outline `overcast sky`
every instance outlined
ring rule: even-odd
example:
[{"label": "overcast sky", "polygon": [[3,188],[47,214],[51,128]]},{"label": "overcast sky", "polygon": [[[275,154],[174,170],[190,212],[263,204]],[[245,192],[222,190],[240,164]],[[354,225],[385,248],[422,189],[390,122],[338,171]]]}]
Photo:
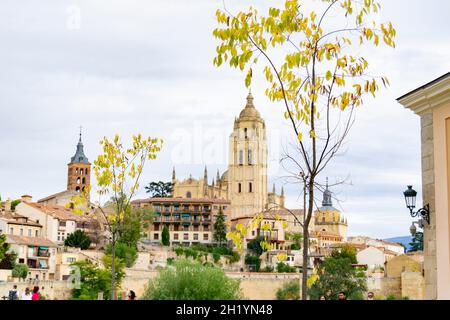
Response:
[{"label": "overcast sky", "polygon": [[[212,64],[216,43],[211,33],[215,25],[215,10],[223,6],[222,0],[172,0],[124,1],[114,0],[30,1],[2,0],[0,4],[0,143],[0,195],[4,198],[17,198],[26,193],[37,199],[65,189],[67,164],[75,151],[79,127],[83,125],[83,139],[86,154],[92,162],[100,150],[98,142],[104,135],[111,136],[117,133],[126,138],[133,133],[162,137],[167,142],[158,158],[147,166],[141,184],[140,196],[145,196],[142,185],[153,180],[170,180],[173,165],[179,178],[202,175],[206,163],[212,179],[218,168],[222,173],[227,167],[228,137],[232,130],[234,119],[244,106],[247,92],[243,84],[244,74],[228,68],[217,69]],[[397,0],[383,2],[383,20],[391,20],[397,30],[397,48],[375,50],[366,56],[374,70],[389,77],[392,85],[381,92],[376,100],[367,100],[365,106],[358,111],[356,123],[348,139],[345,151],[321,177],[329,176],[331,182],[348,175],[350,183],[332,190],[341,201],[337,205],[349,220],[349,235],[363,234],[376,237],[407,236],[411,220],[405,207],[402,192],[407,184],[412,184],[421,196],[420,143],[419,118],[396,102],[396,98],[448,72],[450,68],[450,28],[448,17],[450,3],[442,0]],[[265,119],[268,130],[270,154],[269,181],[276,181],[279,192],[284,172],[279,165],[280,142],[289,130],[279,106],[270,104],[264,94],[265,87],[259,74],[252,88],[256,106]],[[291,207],[300,207],[294,186],[286,186],[287,204]],[[250,5],[250,1],[226,0],[228,9],[233,10]],[[251,1],[265,6],[274,1]]]}]

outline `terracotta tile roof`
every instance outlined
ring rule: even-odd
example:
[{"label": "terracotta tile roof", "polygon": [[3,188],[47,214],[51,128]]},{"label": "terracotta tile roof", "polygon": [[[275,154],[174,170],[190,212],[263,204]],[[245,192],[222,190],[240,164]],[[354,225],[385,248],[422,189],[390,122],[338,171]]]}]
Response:
[{"label": "terracotta tile roof", "polygon": [[31,237],[12,235],[6,235],[7,237],[7,242],[13,244],[29,245],[34,246],[40,246],[55,247],[59,246],[57,244],[45,238],[39,237]]},{"label": "terracotta tile roof", "polygon": [[44,198],[38,200],[37,203],[45,202],[46,201],[57,197],[61,195],[63,195],[67,193],[73,193],[75,192],[71,192],[66,190],[66,191],[59,192],[48,196]]},{"label": "terracotta tile roof", "polygon": [[44,205],[37,203],[26,203],[26,204],[51,216],[60,220],[66,221],[70,220],[78,222],[87,222],[92,221],[93,218],[90,216],[83,216],[74,214],[71,209],[69,209],[63,206],[57,205]]},{"label": "terracotta tile roof", "polygon": [[150,203],[172,203],[193,204],[231,204],[231,201],[223,199],[219,199],[199,198],[180,198],[166,197],[164,198],[153,198],[141,199],[133,200],[131,203],[133,204]]},{"label": "terracotta tile roof", "polygon": [[303,216],[304,212],[304,210],[302,209],[292,209],[280,208],[282,209],[268,210],[264,212],[274,216],[278,215],[283,216],[291,216],[291,218],[293,213],[296,216]]}]

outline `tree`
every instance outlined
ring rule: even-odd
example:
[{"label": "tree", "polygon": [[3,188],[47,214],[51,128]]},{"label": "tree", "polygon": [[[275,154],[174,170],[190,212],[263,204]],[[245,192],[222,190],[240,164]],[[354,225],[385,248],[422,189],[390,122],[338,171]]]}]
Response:
[{"label": "tree", "polygon": [[11,210],[14,211],[17,205],[21,203],[21,200],[20,199],[16,199],[16,200],[11,201]]},{"label": "tree", "polygon": [[[100,142],[104,152],[98,156],[94,163],[93,169],[96,177],[98,188],[97,192],[100,196],[110,194],[112,195],[112,205],[109,210],[104,209],[98,203],[96,206],[107,222],[106,227],[110,235],[111,251],[111,298],[115,301],[116,279],[117,273],[115,269],[115,255],[116,245],[119,239],[124,223],[125,218],[131,213],[131,200],[136,193],[139,187],[139,181],[145,165],[147,161],[155,159],[162,146],[163,141],[157,138],[143,138],[140,134],[133,136],[131,147],[125,147],[120,140],[119,135],[116,135],[112,142],[105,137]],[[85,192],[74,197],[72,206],[75,213],[81,214],[80,208],[80,203],[85,203],[89,198],[89,188],[86,188]]]},{"label": "tree", "polygon": [[[136,247],[132,246],[130,246],[126,243],[121,242],[119,241],[116,245],[115,254],[117,258],[124,262],[127,268],[131,268],[134,264],[136,261],[138,257],[138,253]],[[112,255],[112,245],[108,244],[106,250],[107,255]]]},{"label": "tree", "polygon": [[410,247],[409,252],[422,251],[423,251],[423,232],[416,232],[412,240],[409,244]]},{"label": "tree", "polygon": [[25,279],[28,275],[28,266],[25,264],[16,264],[12,270],[12,276],[16,278]]},{"label": "tree", "polygon": [[276,291],[276,299],[279,300],[298,300],[300,299],[300,295],[299,293],[300,289],[299,287],[299,283],[295,281],[291,281],[291,282],[284,283],[282,287]]},{"label": "tree", "polygon": [[131,208],[126,209],[130,211],[130,212],[124,216],[123,224],[118,238],[118,242],[124,243],[131,247],[137,248],[138,241],[145,236],[145,232],[148,228],[153,219],[153,213],[147,208]]},{"label": "tree", "polygon": [[167,268],[160,270],[158,276],[149,282],[142,299],[147,300],[234,300],[242,298],[239,285],[239,281],[228,278],[224,271],[218,267],[208,265],[204,265],[199,262],[191,260],[184,259],[175,261],[173,263],[174,268]]},{"label": "tree", "polygon": [[347,259],[349,260],[351,264],[356,264],[358,263],[356,253],[357,255],[357,251],[355,247],[350,244],[344,244],[338,249],[332,251],[331,253],[331,257],[337,259]]},{"label": "tree", "polygon": [[319,297],[323,295],[329,300],[337,300],[339,292],[344,291],[349,299],[362,299],[363,293],[367,290],[366,277],[363,271],[359,271],[352,265],[356,258],[356,254],[352,255],[350,250],[344,249],[342,251],[335,249],[329,257],[325,258],[325,260],[319,267],[317,275],[318,275],[318,279],[313,283],[309,293],[312,299],[319,299]]},{"label": "tree", "polygon": [[[111,268],[102,269],[98,267],[88,260],[82,260],[74,263],[71,265],[77,267],[80,272],[80,286],[78,289],[74,289],[72,293],[73,298],[79,300],[96,300],[99,292],[103,292],[106,299],[111,296]],[[117,270],[120,270],[118,279],[120,280],[123,273],[120,269],[121,265],[119,263]],[[110,261],[110,257],[104,261],[106,262]],[[116,260],[120,262],[120,258]],[[76,271],[72,271],[73,274]]]},{"label": "tree", "polygon": [[150,193],[152,198],[159,197],[170,197],[172,196],[173,188],[173,183],[171,182],[166,182],[160,181],[158,182],[153,182],[149,183],[149,185],[145,187],[147,193]]},{"label": "tree", "polygon": [[165,246],[169,246],[170,244],[170,235],[168,227],[165,224],[162,231],[162,244]]},{"label": "tree", "polygon": [[285,0],[283,8],[270,7],[267,15],[262,15],[253,7],[234,15],[226,10],[217,10],[216,16],[219,26],[212,33],[219,42],[213,64],[220,66],[229,61],[230,67],[238,68],[246,73],[245,86],[250,87],[256,66],[260,66],[267,82],[266,96],[272,101],[281,105],[284,117],[289,123],[292,136],[295,140],[294,147],[296,154],[287,154],[282,160],[294,169],[288,169],[293,181],[299,185],[303,196],[304,214],[296,219],[303,227],[303,255],[302,300],[307,298],[307,275],[309,244],[309,226],[315,206],[315,190],[323,187],[315,181],[338,152],[353,123],[355,109],[363,104],[363,97],[367,95],[375,96],[379,89],[380,80],[386,87],[389,83],[385,76],[373,77],[368,69],[369,63],[364,57],[353,53],[361,51],[362,44],[371,43],[376,47],[382,42],[390,47],[395,47],[394,39],[396,32],[392,23],[378,23],[372,17],[378,13],[381,7],[375,0],[324,0],[315,2],[315,10],[310,11],[297,0]]},{"label": "tree", "polygon": [[0,262],[4,259],[6,254],[8,251],[10,247],[8,243],[6,243],[6,235],[2,234],[0,234]]},{"label": "tree", "polygon": [[252,270],[255,272],[259,272],[261,263],[261,258],[260,260],[259,256],[250,255],[246,255],[245,258],[245,264],[255,268]]},{"label": "tree", "polygon": [[214,227],[214,232],[213,236],[215,241],[220,245],[218,246],[222,246],[223,243],[227,241],[227,237],[226,236],[227,230],[225,222],[225,216],[223,213],[222,207],[220,206],[219,205],[219,210]]},{"label": "tree", "polygon": [[87,234],[84,231],[80,230],[76,230],[76,231],[68,235],[68,236],[65,240],[64,245],[70,247],[74,247],[79,248],[83,250],[89,249],[91,244],[91,240]]},{"label": "tree", "polygon": [[262,236],[258,236],[254,239],[250,240],[248,244],[247,245],[247,249],[251,251],[252,251],[252,253],[258,256],[259,256],[265,251],[263,247],[261,245],[265,238]]}]

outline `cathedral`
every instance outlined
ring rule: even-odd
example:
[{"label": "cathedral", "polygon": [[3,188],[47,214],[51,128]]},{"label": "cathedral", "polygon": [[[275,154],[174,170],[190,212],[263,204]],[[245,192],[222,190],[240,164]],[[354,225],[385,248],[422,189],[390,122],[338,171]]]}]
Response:
[{"label": "cathedral", "polygon": [[177,180],[175,168],[172,175],[173,189],[173,196],[180,198],[192,198],[223,199],[231,201],[231,219],[249,216],[274,208],[284,208],[284,191],[277,195],[274,184],[272,192],[268,192],[267,160],[268,156],[266,125],[259,112],[255,107],[252,94],[248,93],[246,104],[238,118],[235,118],[233,130],[229,138],[229,156],[228,169],[223,174],[217,173],[210,184],[206,166],[202,179],[195,179],[191,176],[184,180]]}]

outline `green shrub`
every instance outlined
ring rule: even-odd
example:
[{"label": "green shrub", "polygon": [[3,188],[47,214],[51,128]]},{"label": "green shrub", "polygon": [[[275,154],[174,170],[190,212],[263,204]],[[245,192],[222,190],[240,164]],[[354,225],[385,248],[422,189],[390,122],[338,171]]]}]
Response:
[{"label": "green shrub", "polygon": [[398,300],[397,296],[393,294],[391,294],[387,296],[386,300]]},{"label": "green shrub", "polygon": [[274,271],[274,267],[270,265],[268,265],[261,271],[271,273]]},{"label": "green shrub", "polygon": [[259,272],[260,268],[261,260],[258,256],[248,255],[246,255],[245,260],[245,264],[248,265],[256,267],[254,271]]},{"label": "green shrub", "polygon": [[76,231],[68,235],[68,236],[65,240],[64,245],[70,247],[74,247],[79,248],[83,250],[89,249],[89,248],[91,244],[91,240],[87,234],[84,231],[80,230],[76,230]]},{"label": "green shrub", "polygon": [[12,276],[16,278],[26,279],[26,278],[28,275],[28,266],[25,264],[16,264],[12,270]]},{"label": "green shrub", "polygon": [[214,262],[217,263],[219,262],[221,256],[219,255],[221,254],[215,253],[212,254]]},{"label": "green shrub", "polygon": [[212,266],[195,261],[184,259],[174,262],[175,268],[167,268],[160,270],[158,276],[150,281],[142,297],[143,300],[236,300],[242,298],[239,282],[233,279],[228,278],[224,271],[218,267]]},{"label": "green shrub", "polygon": [[282,262],[279,262],[277,265],[277,272],[280,273],[292,273],[296,272],[296,268],[294,267],[292,267]]},{"label": "green shrub", "polygon": [[[120,258],[125,263],[128,268],[132,267],[136,261],[138,257],[138,253],[136,248],[128,246],[127,244],[119,242],[117,242],[116,245],[115,249],[115,253],[116,257]],[[110,255],[112,254],[112,245],[108,243],[107,247],[106,252],[109,256]]]},{"label": "green shrub", "polygon": [[297,281],[291,281],[293,282],[288,282],[284,284],[281,288],[277,290],[276,295],[276,299],[279,300],[300,300],[300,291],[299,282]]}]

